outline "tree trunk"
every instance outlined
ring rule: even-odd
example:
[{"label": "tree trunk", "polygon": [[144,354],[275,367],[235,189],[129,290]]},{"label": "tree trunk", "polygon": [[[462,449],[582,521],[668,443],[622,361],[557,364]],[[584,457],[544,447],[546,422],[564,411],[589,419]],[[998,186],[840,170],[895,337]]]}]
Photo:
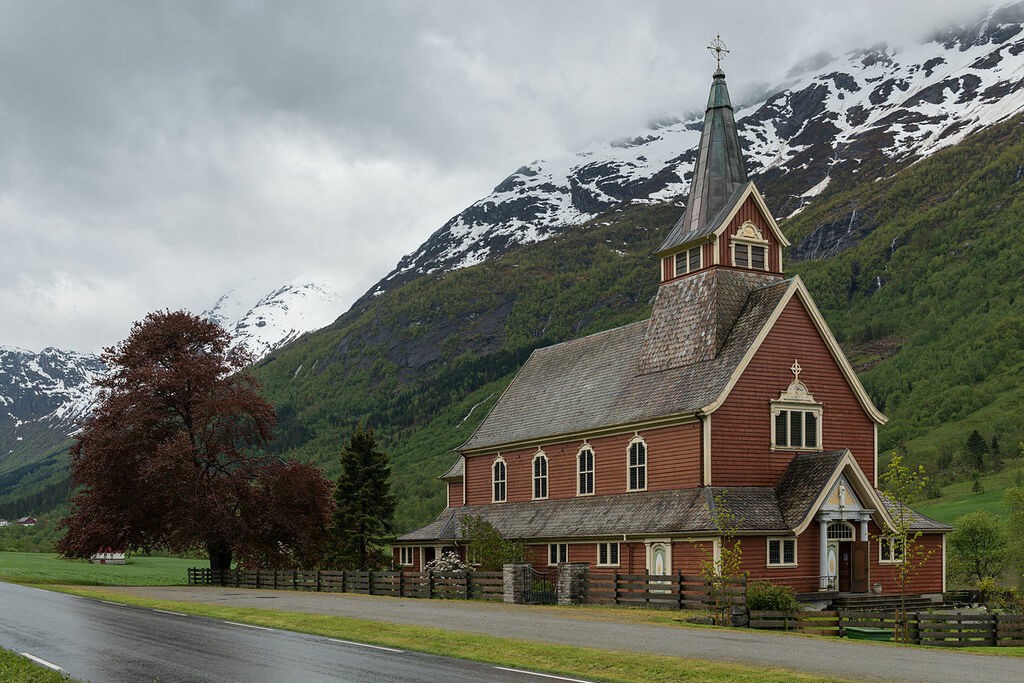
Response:
[{"label": "tree trunk", "polygon": [[232,549],[230,543],[222,539],[212,540],[207,542],[207,548],[211,570],[222,570],[226,571],[231,569],[232,557]]}]

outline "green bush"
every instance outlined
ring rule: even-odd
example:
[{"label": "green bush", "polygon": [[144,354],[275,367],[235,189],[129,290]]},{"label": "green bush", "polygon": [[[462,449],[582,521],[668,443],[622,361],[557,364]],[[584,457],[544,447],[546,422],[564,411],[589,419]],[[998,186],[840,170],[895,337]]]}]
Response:
[{"label": "green bush", "polygon": [[788,586],[774,584],[768,581],[754,581],[747,585],[747,605],[750,610],[781,611],[799,611],[800,605],[796,598],[794,590]]}]

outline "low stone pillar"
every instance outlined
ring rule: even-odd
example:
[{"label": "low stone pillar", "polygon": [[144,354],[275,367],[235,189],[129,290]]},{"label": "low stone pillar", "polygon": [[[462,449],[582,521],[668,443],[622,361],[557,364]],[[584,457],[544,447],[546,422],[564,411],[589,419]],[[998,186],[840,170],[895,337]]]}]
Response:
[{"label": "low stone pillar", "polygon": [[583,600],[589,574],[589,563],[563,563],[558,566],[556,589],[557,603],[561,605],[580,604]]},{"label": "low stone pillar", "polygon": [[529,563],[512,563],[503,565],[503,599],[504,603],[523,604],[526,602],[525,590],[526,582],[528,580],[527,573],[531,566]]}]

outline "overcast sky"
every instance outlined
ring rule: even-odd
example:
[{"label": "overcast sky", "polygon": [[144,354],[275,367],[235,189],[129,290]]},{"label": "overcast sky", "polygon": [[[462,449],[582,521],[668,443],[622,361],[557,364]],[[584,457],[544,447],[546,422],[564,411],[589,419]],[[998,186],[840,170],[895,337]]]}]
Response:
[{"label": "overcast sky", "polygon": [[239,287],[255,298],[299,274],[330,279],[351,303],[440,226],[525,162],[577,149],[591,141],[620,137],[657,116],[689,114],[703,105],[715,63],[705,46],[719,32],[731,51],[724,65],[735,101],[760,84],[779,83],[793,63],[818,51],[916,40],[937,26],[971,17],[994,3],[985,0],[690,2],[513,1],[198,2],[0,0],[0,345],[96,351],[126,336],[131,322],[158,308],[204,310],[229,288]]}]

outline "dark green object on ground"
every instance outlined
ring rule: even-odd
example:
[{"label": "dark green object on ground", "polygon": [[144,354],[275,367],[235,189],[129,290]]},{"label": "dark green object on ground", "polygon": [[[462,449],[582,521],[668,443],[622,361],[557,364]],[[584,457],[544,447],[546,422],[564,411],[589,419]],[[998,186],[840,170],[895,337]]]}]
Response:
[{"label": "dark green object on ground", "polygon": [[850,639],[888,642],[892,640],[893,633],[891,629],[874,627],[846,627],[844,630],[846,637]]}]

